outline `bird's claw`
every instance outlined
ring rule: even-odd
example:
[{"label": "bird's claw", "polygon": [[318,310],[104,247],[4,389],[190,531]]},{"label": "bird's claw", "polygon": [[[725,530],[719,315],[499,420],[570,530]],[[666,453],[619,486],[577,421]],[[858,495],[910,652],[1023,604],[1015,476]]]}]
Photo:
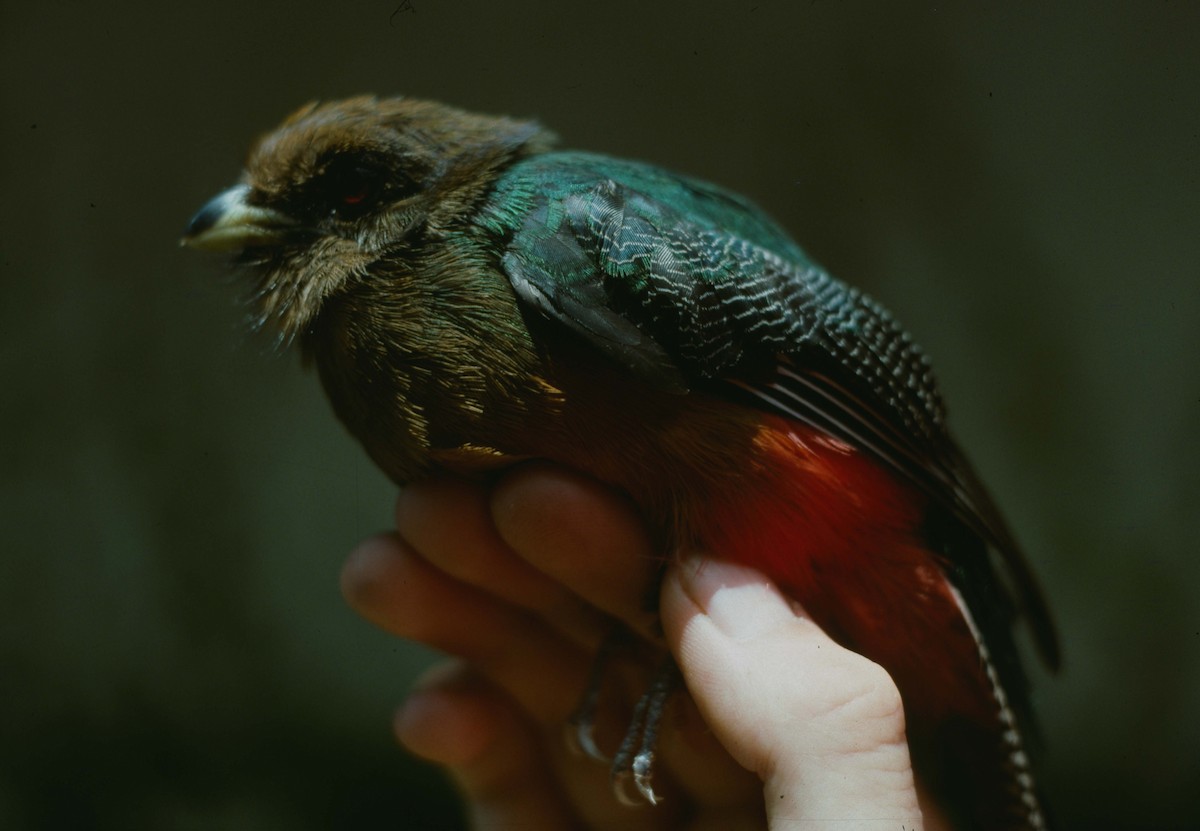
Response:
[{"label": "bird's claw", "polygon": [[640,790],[637,796],[632,792],[630,787],[631,773],[627,771],[619,772],[613,771],[611,778],[611,784],[613,795],[620,804],[630,808],[639,807],[645,802],[640,797]]},{"label": "bird's claw", "polygon": [[657,806],[661,800],[653,788],[652,783],[653,753],[639,753],[630,769],[620,770],[614,769],[611,776],[612,788],[616,800],[627,807],[639,807],[646,804]]},{"label": "bird's claw", "polygon": [[651,785],[658,732],[667,700],[679,681],[678,670],[673,660],[668,656],[657,672],[651,686],[636,704],[629,728],[611,763],[595,742],[595,719],[604,671],[610,662],[612,651],[622,638],[622,633],[616,629],[602,644],[592,669],[585,692],[566,726],[565,740],[572,751],[611,765],[611,779],[614,796],[621,803],[630,806],[646,804],[657,805],[662,800]]},{"label": "bird's claw", "polygon": [[[661,800],[652,785],[652,778],[658,734],[667,700],[678,682],[678,670],[672,658],[668,657],[659,669],[651,686],[636,704],[629,729],[612,763],[612,777],[614,792],[618,800],[628,805],[648,803],[656,806]],[[641,800],[633,799],[628,786],[630,778]]]},{"label": "bird's claw", "polygon": [[646,802],[653,806],[658,804],[659,799],[652,787],[652,778],[654,755],[652,750],[643,749],[633,760],[632,769],[632,775],[636,788]]},{"label": "bird's claw", "polygon": [[566,741],[571,750],[603,763],[609,763],[609,757],[601,751],[595,741],[595,718],[605,672],[610,664],[612,652],[622,634],[615,629],[606,636],[599,649],[593,664],[585,690],[566,726]]},{"label": "bird's claw", "polygon": [[595,741],[595,735],[593,713],[577,711],[570,719],[565,726],[565,736],[568,747],[575,753],[605,764],[610,763],[610,758],[600,750]]}]

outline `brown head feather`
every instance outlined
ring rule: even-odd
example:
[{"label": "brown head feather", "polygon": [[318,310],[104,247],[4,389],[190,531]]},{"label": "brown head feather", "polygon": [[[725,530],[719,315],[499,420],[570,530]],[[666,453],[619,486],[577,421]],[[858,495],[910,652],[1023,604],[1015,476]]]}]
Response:
[{"label": "brown head feather", "polygon": [[519,156],[549,148],[554,137],[532,122],[476,115],[433,102],[404,98],[382,99],[365,96],[329,103],[309,103],[292,114],[275,130],[263,136],[250,152],[243,180],[248,204],[278,212],[292,222],[286,233],[269,244],[247,247],[241,262],[257,275],[254,326],[274,330],[281,345],[290,342],[314,321],[326,299],[368,273],[373,263],[419,235],[431,241],[452,232],[483,196],[498,170]]}]

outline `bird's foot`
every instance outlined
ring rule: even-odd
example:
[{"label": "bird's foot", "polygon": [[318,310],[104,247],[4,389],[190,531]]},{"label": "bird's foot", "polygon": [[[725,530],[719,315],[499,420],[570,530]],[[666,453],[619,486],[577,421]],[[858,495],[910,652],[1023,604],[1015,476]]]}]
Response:
[{"label": "bird's foot", "polygon": [[595,740],[595,723],[598,704],[606,670],[610,666],[613,651],[624,639],[624,632],[614,629],[604,638],[593,662],[587,684],[578,704],[565,725],[567,745],[575,752],[606,764],[610,761],[609,757],[600,750]]},{"label": "bird's foot", "polygon": [[[680,681],[678,669],[673,657],[667,656],[656,672],[650,687],[637,702],[628,731],[612,762],[611,775],[614,792],[618,800],[629,805],[645,803],[656,805],[661,800],[653,789],[652,782],[656,745],[666,703]],[[635,793],[630,793],[630,779]]]},{"label": "bird's foot", "polygon": [[626,805],[658,804],[660,798],[652,786],[653,772],[658,735],[667,701],[680,682],[679,672],[673,658],[668,655],[656,670],[649,687],[635,705],[630,723],[619,748],[611,760],[599,747],[595,738],[596,717],[605,675],[612,663],[613,653],[628,641],[628,631],[615,628],[603,641],[593,663],[587,684],[578,704],[565,726],[566,743],[576,752],[606,764],[610,764],[612,788],[616,799]]}]

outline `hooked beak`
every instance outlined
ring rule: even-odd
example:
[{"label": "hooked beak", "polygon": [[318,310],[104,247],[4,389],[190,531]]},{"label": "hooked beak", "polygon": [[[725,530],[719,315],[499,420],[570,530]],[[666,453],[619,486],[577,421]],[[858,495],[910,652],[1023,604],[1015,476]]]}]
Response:
[{"label": "hooked beak", "polygon": [[184,246],[200,250],[227,252],[279,241],[287,229],[297,224],[293,219],[273,209],[249,204],[245,199],[250,190],[249,185],[241,184],[226,190],[205,204],[189,223],[180,242]]}]

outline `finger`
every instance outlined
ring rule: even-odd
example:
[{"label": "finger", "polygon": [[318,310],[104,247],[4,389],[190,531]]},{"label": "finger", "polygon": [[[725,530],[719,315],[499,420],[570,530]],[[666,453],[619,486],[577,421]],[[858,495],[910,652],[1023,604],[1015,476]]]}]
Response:
[{"label": "finger", "polygon": [[377,626],[395,635],[420,642],[469,661],[515,699],[532,716],[547,724],[559,724],[568,716],[587,677],[592,656],[531,615],[480,590],[450,578],[425,562],[396,535],[380,535],[364,541],[352,552],[342,572],[342,591],[352,607]]},{"label": "finger", "polygon": [[574,825],[574,819],[540,750],[535,727],[519,715],[504,698],[475,675],[456,662],[436,668],[424,677],[397,714],[393,726],[399,742],[415,755],[444,766],[466,799],[472,827],[476,829],[511,828],[552,831]]},{"label": "finger", "polygon": [[769,815],[775,820],[833,819],[872,816],[900,819],[920,818],[905,737],[902,705],[894,683],[878,665],[836,644],[765,578],[752,570],[713,560],[692,560],[669,571],[662,592],[663,627],[702,715],[737,762],[764,780]]},{"label": "finger", "polygon": [[438,477],[403,489],[397,498],[395,514],[399,535],[414,547],[426,561],[459,580],[533,612],[580,643],[594,649],[603,636],[606,625],[600,617],[567,589],[513,553],[497,533],[491,516],[490,495],[482,486],[452,477]]},{"label": "finger", "polygon": [[546,463],[534,462],[519,466],[501,480],[493,495],[492,512],[500,538],[537,569],[560,582],[589,603],[627,623],[634,630],[653,637],[657,629],[651,593],[661,563],[631,502],[618,492],[588,477]]}]

